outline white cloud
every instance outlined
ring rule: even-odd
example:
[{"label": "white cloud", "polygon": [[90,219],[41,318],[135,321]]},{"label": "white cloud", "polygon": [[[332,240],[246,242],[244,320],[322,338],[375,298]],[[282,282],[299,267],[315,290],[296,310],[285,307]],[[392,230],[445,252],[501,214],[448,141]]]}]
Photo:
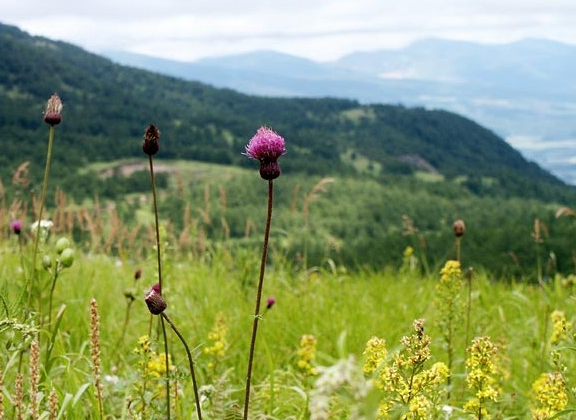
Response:
[{"label": "white cloud", "polygon": [[428,0],[406,0],[399,2],[372,0],[294,0],[282,2],[272,2],[268,0],[201,0],[192,2],[188,0],[169,0],[161,1],[141,0],[137,3],[125,0],[101,0],[97,2],[83,2],[75,0],[55,0],[39,5],[37,0],[21,0],[3,5],[2,22],[15,24],[32,33],[71,42],[97,52],[109,49],[121,49],[169,58],[188,60],[204,56],[228,54],[260,49],[271,49],[322,60],[332,59],[351,51],[398,47],[423,37],[438,37],[486,42],[507,42],[526,37],[544,37],[576,44],[576,2],[569,0]]}]

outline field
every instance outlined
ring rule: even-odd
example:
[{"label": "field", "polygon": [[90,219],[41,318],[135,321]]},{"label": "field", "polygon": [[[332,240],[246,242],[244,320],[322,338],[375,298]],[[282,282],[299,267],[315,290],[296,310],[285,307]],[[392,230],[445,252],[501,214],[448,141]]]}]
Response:
[{"label": "field", "polygon": [[[431,337],[431,357],[420,367],[427,370],[436,362],[452,363],[451,386],[446,389],[447,381],[432,392],[438,408],[452,407],[452,418],[478,418],[459,410],[476,392],[466,386],[466,350],[473,337],[488,337],[497,347],[498,369],[492,373],[499,395],[485,403],[489,414],[497,418],[530,418],[530,409],[539,406],[531,386],[544,373],[562,372],[562,388],[569,396],[568,408],[573,406],[573,333],[569,322],[559,338],[551,337],[558,327],[551,319],[553,311],[562,311],[568,321],[574,317],[574,278],[560,278],[543,286],[501,282],[482,272],[458,276],[463,282],[459,291],[439,289],[441,273],[423,276],[406,255],[404,266],[384,271],[368,270],[350,272],[331,261],[305,270],[293,266],[281,253],[271,252],[263,296],[276,299],[272,308],[264,310],[256,353],[251,418],[287,419],[311,418],[309,411],[327,370],[350,357],[356,380],[363,384],[379,374],[363,374],[366,344],[374,335],[386,340],[388,355],[381,365],[392,364],[395,352],[401,351],[401,337],[413,334],[412,321],[425,318],[425,333]],[[155,255],[139,260],[76,251],[73,265],[60,273],[55,287],[52,323],[46,323],[46,298],[52,276],[46,269],[39,274],[43,288],[43,326],[37,317],[23,318],[26,282],[33,242],[14,234],[1,245],[1,293],[3,310],[1,359],[4,416],[9,419],[17,399],[17,372],[24,373],[23,410],[30,410],[32,403],[29,387],[30,344],[35,338],[39,343],[39,387],[34,398],[38,403],[40,415],[49,416],[49,395],[54,389],[59,413],[56,418],[98,418],[98,405],[94,390],[95,377],[91,355],[90,300],[97,300],[100,320],[101,377],[104,418],[164,418],[163,365],[156,360],[163,351],[157,320],[150,315],[143,300],[144,292],[157,280]],[[260,251],[259,247],[229,250],[225,245],[207,251],[204,255],[172,258],[172,244],[167,237],[164,243],[164,295],[168,303],[167,313],[192,347],[206,418],[236,418],[241,408]],[[329,418],[347,418],[356,405],[367,411],[364,418],[375,418],[370,412],[384,402],[398,399],[375,385],[359,399],[350,390],[359,385],[336,379]],[[174,418],[192,418],[194,400],[185,354],[177,338],[169,335],[173,380],[179,385],[172,401]],[[56,235],[49,235],[40,252],[56,258]],[[307,360],[300,344],[303,336],[314,337],[315,346]],[[447,353],[446,328],[453,328],[451,362]],[[143,353],[142,337],[149,334],[152,353]],[[433,415],[431,410],[426,416],[406,418],[449,418],[446,411]],[[391,416],[400,416],[405,407],[396,401]],[[455,312],[453,320],[446,310],[446,301]],[[141,270],[141,277],[135,281],[135,271]],[[213,351],[218,342],[222,351]]]},{"label": "field", "polygon": [[[571,416],[576,407],[574,305],[576,277],[569,273],[574,253],[569,233],[574,229],[572,209],[535,200],[468,195],[458,181],[434,177],[389,178],[389,184],[369,177],[281,177],[277,160],[285,151],[283,138],[263,126],[251,140],[244,152],[260,164],[259,178],[254,170],[185,161],[155,161],[159,131],[148,125],[142,147],[149,161],[125,160],[82,168],[84,179],[96,179],[114,190],[115,200],[101,200],[98,194],[77,203],[58,188],[50,190],[47,164],[40,196],[30,184],[26,163],[18,168],[9,187],[0,190],[0,338],[0,418],[21,419],[374,419],[548,419]],[[50,124],[48,153],[50,157],[60,108],[49,111],[52,97],[43,118]],[[474,230],[455,217],[464,213]]]}]

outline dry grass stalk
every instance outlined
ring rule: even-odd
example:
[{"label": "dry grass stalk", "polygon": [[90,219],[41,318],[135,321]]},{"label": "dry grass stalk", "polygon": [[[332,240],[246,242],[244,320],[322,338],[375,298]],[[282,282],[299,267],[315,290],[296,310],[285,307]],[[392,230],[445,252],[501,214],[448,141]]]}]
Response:
[{"label": "dry grass stalk", "polygon": [[225,212],[227,208],[227,196],[226,191],[223,186],[220,186],[219,189],[220,207],[223,213],[224,212]]},{"label": "dry grass stalk", "polygon": [[96,299],[91,299],[90,304],[90,329],[91,333],[90,338],[91,348],[92,366],[94,377],[95,392],[98,403],[99,413],[100,419],[103,419],[103,399],[102,397],[103,385],[101,381],[101,363],[100,361],[101,353],[99,325],[100,324],[98,306]]},{"label": "dry grass stalk", "polygon": [[303,203],[303,213],[307,227],[309,220],[309,208],[311,204],[319,198],[322,194],[326,192],[326,186],[330,184],[335,182],[335,178],[329,177],[321,179],[317,184],[315,184],[312,188],[309,193],[305,195]]},{"label": "dry grass stalk", "polygon": [[49,414],[48,419],[51,420],[56,420],[57,418],[59,406],[58,396],[56,391],[55,388],[52,388],[49,397]]},{"label": "dry grass stalk", "polygon": [[183,219],[183,228],[179,235],[178,242],[180,249],[184,249],[189,247],[191,243],[190,232],[190,226],[191,224],[190,219],[191,211],[191,207],[188,202],[184,210]]},{"label": "dry grass stalk", "polygon": [[24,377],[22,373],[16,374],[15,385],[14,408],[17,420],[23,420],[24,415],[24,411],[23,400],[24,394],[23,389]]},{"label": "dry grass stalk", "polygon": [[39,418],[38,407],[38,392],[40,376],[40,355],[39,344],[38,339],[34,339],[31,344],[30,353],[30,395],[29,393],[30,401],[30,415],[32,420],[36,420]]},{"label": "dry grass stalk", "polygon": [[18,167],[15,171],[12,178],[12,183],[24,189],[25,189],[30,185],[28,167],[31,162],[27,161],[18,166]]}]

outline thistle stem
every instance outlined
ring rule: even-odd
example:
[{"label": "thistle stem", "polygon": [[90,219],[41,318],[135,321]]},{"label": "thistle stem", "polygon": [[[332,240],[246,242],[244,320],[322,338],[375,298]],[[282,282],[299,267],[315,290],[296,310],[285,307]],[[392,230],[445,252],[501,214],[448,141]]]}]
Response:
[{"label": "thistle stem", "polygon": [[260,310],[263,286],[266,263],[269,237],[272,216],[273,200],[273,180],[268,180],[268,196],[267,215],[262,254],[258,287],[255,308],[250,348],[246,384],[245,397],[244,414],[243,419],[247,420],[248,418],[250,391],[254,353],[255,349],[258,325],[260,318]]},{"label": "thistle stem", "polygon": [[[159,223],[157,199],[156,186],[154,172],[153,160],[152,155],[149,155],[149,162],[151,182],[154,209],[155,223],[157,258],[158,275],[159,293],[162,294],[162,270],[160,240]],[[165,326],[164,322],[164,318],[161,318],[161,326],[163,335],[166,370],[166,402],[167,406],[166,410],[167,420],[170,420],[170,389],[169,366],[169,361],[168,344]]]},{"label": "thistle stem", "polygon": [[187,356],[189,364],[190,371],[192,379],[195,398],[197,411],[199,420],[202,420],[200,401],[198,391],[198,387],[195,374],[194,364],[190,350],[184,338],[166,314],[163,312],[161,315],[171,327],[182,343],[185,349]]},{"label": "thistle stem", "polygon": [[170,404],[170,378],[169,374],[170,370],[170,365],[168,355],[168,344],[166,331],[165,327],[164,318],[160,318],[163,336],[164,344],[165,360],[166,378],[165,376],[166,388],[166,402],[167,406],[166,410],[167,420],[170,420],[171,417],[170,414],[171,409]]},{"label": "thistle stem", "polygon": [[[53,147],[55,129],[54,125],[50,125],[49,130],[49,138],[46,159],[42,190],[41,194],[40,207],[38,212],[38,216],[32,261],[33,266],[32,275],[30,282],[30,293],[28,297],[27,312],[30,311],[32,296],[37,280],[37,275],[36,262],[39,246],[39,240],[41,232],[40,222],[42,219],[45,201],[47,193],[48,183],[50,171]],[[41,306],[39,306],[40,320],[41,318]],[[41,300],[39,297],[39,305],[41,305]]]},{"label": "thistle stem", "polygon": [[160,290],[159,293],[162,294],[162,283],[161,260],[160,238],[159,227],[159,221],[157,199],[156,187],[154,171],[153,160],[152,155],[149,155],[149,161],[150,173],[152,189],[154,210],[155,222],[156,243],[157,251],[157,255],[158,277]]}]

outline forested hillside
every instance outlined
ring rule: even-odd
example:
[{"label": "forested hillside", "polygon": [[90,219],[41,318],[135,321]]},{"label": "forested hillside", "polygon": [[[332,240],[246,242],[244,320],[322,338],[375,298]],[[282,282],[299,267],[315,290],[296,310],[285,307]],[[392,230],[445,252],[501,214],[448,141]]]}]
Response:
[{"label": "forested hillside", "polygon": [[285,173],[300,172],[320,175],[349,174],[365,171],[376,177],[390,173],[411,175],[416,170],[436,172],[450,179],[457,179],[478,194],[516,195],[555,199],[573,199],[576,195],[559,181],[534,164],[526,162],[520,154],[488,130],[463,117],[439,110],[410,109],[400,106],[382,105],[362,106],[354,101],[330,99],[283,99],[254,97],[121,66],[68,44],[30,36],[14,27],[0,25],[0,130],[3,151],[0,156],[0,174],[3,178],[10,175],[23,160],[30,160],[32,174],[38,175],[43,160],[45,139],[41,116],[45,100],[56,90],[65,103],[64,122],[59,129],[59,146],[53,159],[66,165],[58,165],[54,176],[58,179],[76,175],[74,171],[87,163],[140,155],[140,150],[135,146],[146,124],[153,122],[162,130],[162,158],[179,158],[238,165],[248,164],[240,152],[257,127],[267,123],[287,138],[289,155],[284,164]]},{"label": "forested hillside", "polygon": [[[241,169],[256,167],[241,152],[258,127],[267,124],[285,136],[288,153],[282,159],[283,175],[278,193],[276,249],[298,263],[321,264],[329,258],[347,266],[383,267],[402,264],[402,251],[409,245],[416,249],[421,269],[432,270],[452,254],[451,225],[457,217],[468,221],[466,263],[498,272],[534,278],[535,266],[546,261],[546,275],[573,270],[575,224],[570,218],[555,219],[558,207],[576,208],[576,191],[525,159],[499,137],[470,120],[445,111],[389,105],[365,106],[353,101],[332,99],[286,99],[255,97],[121,66],[68,44],[30,36],[13,27],[0,25],[0,197],[7,210],[0,213],[0,226],[7,232],[11,216],[34,220],[34,197],[38,197],[45,159],[48,130],[41,117],[47,99],[56,90],[64,100],[63,123],[57,126],[48,201],[48,215],[66,214],[69,221],[65,230],[88,249],[123,254],[126,240],[119,232],[146,232],[150,212],[148,176],[141,147],[143,130],[151,122],[162,131],[159,165],[170,170],[158,172],[157,183],[162,190],[160,206],[168,231],[185,251],[204,253],[206,244],[245,247],[257,225],[260,179]],[[542,225],[543,242],[535,244],[532,229],[537,218]],[[131,244],[146,244],[145,238],[133,236]],[[94,243],[94,228],[104,243]]]}]

